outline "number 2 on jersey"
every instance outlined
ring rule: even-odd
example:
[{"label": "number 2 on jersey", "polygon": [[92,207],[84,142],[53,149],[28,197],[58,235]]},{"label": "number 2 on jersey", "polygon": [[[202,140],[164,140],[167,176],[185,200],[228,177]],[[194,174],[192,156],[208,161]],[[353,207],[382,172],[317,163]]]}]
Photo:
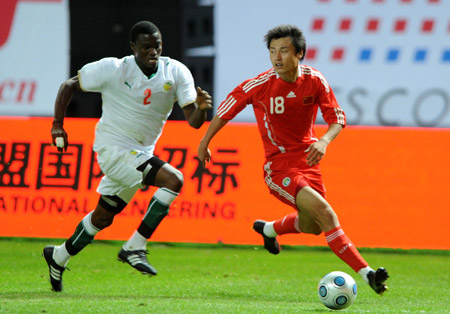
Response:
[{"label": "number 2 on jersey", "polygon": [[273,113],[280,114],[284,113],[285,108],[284,105],[284,99],[282,96],[278,96],[276,97],[271,97],[270,100],[270,114],[275,114]]},{"label": "number 2 on jersey", "polygon": [[151,89],[147,88],[144,92],[145,97],[143,101],[144,106],[145,105],[149,105],[151,103],[150,99],[151,95],[152,94]]}]

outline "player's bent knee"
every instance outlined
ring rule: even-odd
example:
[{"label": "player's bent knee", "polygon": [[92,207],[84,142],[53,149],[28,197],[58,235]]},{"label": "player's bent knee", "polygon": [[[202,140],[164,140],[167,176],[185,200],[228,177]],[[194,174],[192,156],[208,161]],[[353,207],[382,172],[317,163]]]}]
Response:
[{"label": "player's bent knee", "polygon": [[127,203],[119,197],[115,195],[112,196],[108,195],[101,195],[99,199],[98,204],[107,211],[115,215],[121,212],[127,205]]},{"label": "player's bent knee", "polygon": [[96,207],[91,216],[91,222],[97,229],[102,230],[110,226],[114,222],[114,217],[124,209],[127,203],[121,199],[117,196],[111,195],[100,195],[100,198]]},{"label": "player's bent knee", "polygon": [[326,219],[332,218],[335,214],[331,206],[326,203],[318,203],[313,206],[312,205],[312,210],[309,211],[311,216],[313,217],[317,220]]},{"label": "player's bent knee", "polygon": [[165,181],[164,186],[165,187],[171,190],[176,192],[180,191],[184,183],[184,177],[182,173],[178,170],[174,169],[175,171],[170,173]]},{"label": "player's bent knee", "polygon": [[329,205],[325,205],[315,210],[312,216],[317,223],[319,225],[320,225],[322,230],[327,230],[334,227],[338,225],[338,221],[337,216],[333,209]]},{"label": "player's bent knee", "polygon": [[337,216],[333,209],[329,206],[328,206],[324,209],[323,216],[324,220],[327,220],[327,222],[332,222],[336,220],[337,220]]},{"label": "player's bent knee", "polygon": [[156,177],[157,173],[166,163],[166,162],[156,157],[153,157],[148,160],[138,167],[136,168],[137,170],[142,172],[143,181],[142,179],[142,181],[144,185],[149,186],[155,186]]},{"label": "player's bent knee", "polygon": [[101,195],[99,199],[98,204],[96,209],[93,213],[91,217],[93,225],[100,230],[102,230],[110,226],[113,222],[115,216],[119,213],[126,207],[127,203],[117,196]]}]

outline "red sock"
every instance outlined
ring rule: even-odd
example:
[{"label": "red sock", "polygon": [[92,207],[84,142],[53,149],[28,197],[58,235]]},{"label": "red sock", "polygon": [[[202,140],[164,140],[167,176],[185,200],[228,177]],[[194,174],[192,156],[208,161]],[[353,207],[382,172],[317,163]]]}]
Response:
[{"label": "red sock", "polygon": [[356,272],[365,267],[369,265],[360,254],[354,245],[351,241],[345,234],[341,227],[339,226],[325,233],[326,240],[329,246],[334,253],[342,260],[346,263]]},{"label": "red sock", "polygon": [[290,233],[300,233],[300,231],[298,227],[298,216],[297,211],[293,213],[289,214],[282,218],[275,221],[273,226],[276,233],[279,235]]}]

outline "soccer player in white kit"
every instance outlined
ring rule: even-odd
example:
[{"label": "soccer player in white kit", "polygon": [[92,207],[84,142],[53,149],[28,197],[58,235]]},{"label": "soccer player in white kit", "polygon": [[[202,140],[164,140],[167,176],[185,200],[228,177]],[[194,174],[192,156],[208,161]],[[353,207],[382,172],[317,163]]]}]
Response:
[{"label": "soccer player in white kit", "polygon": [[70,257],[75,255],[91,242],[99,231],[111,225],[116,214],[120,213],[131,200],[138,189],[148,185],[158,187],[151,200],[147,211],[142,221],[132,236],[123,246],[118,255],[119,260],[127,263],[144,274],[156,275],[157,271],[147,260],[146,243],[164,217],[168,214],[170,205],[177,196],[183,184],[183,176],[181,172],[169,164],[153,156],[155,145],[170,114],[176,101],[181,107],[190,126],[199,129],[206,119],[207,110],[211,109],[211,96],[199,87],[195,88],[193,77],[187,67],[177,60],[161,56],[162,48],[162,38],[159,30],[152,22],[142,21],[132,26],[130,46],[134,54],[121,59],[113,58],[106,58],[87,64],[79,70],[78,75],[69,79],[61,85],[56,98],[54,118],[51,134],[53,143],[62,152],[68,148],[68,138],[63,126],[65,111],[74,93],[78,91],[99,92],[102,96],[102,114],[95,132],[94,150],[97,154],[98,163],[104,175],[97,189],[100,197],[96,208],[82,219],[72,236],[59,246],[48,246],[44,248],[43,254],[48,265],[51,285],[54,291],[62,291],[62,276]]}]

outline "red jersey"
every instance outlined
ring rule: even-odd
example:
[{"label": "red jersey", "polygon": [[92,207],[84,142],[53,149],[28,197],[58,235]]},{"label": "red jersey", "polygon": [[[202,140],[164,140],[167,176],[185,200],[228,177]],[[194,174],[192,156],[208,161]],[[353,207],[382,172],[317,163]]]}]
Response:
[{"label": "red jersey", "polygon": [[308,66],[299,65],[299,76],[295,82],[286,82],[279,77],[273,68],[251,79],[245,81],[236,87],[218,107],[217,116],[224,120],[231,120],[248,105],[252,105],[265,150],[265,157],[269,158],[281,153],[292,152],[302,152],[311,144],[318,141],[313,128],[319,106],[323,117],[328,124],[336,123],[346,126],[345,114],[336,101],[333,91],[324,77],[320,72]]}]

